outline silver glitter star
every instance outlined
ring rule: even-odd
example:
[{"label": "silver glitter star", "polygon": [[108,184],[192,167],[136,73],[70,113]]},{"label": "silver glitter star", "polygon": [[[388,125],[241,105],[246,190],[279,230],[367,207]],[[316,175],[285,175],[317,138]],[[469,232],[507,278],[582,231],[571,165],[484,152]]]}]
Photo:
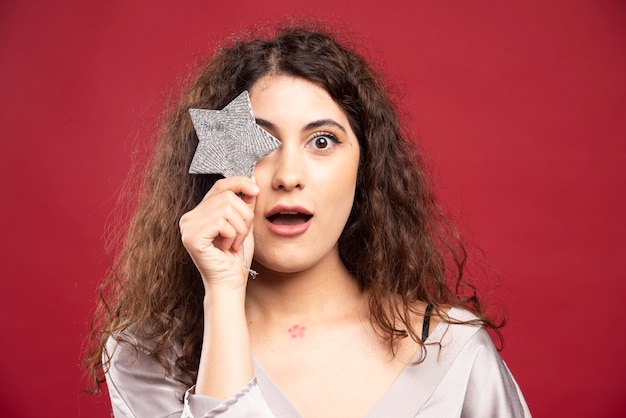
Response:
[{"label": "silver glitter star", "polygon": [[281,146],[281,142],[257,125],[253,115],[248,93],[246,90],[221,110],[189,109],[192,120],[199,142],[189,170],[190,174],[221,174],[226,177],[235,176],[252,176],[256,162],[275,149]]}]

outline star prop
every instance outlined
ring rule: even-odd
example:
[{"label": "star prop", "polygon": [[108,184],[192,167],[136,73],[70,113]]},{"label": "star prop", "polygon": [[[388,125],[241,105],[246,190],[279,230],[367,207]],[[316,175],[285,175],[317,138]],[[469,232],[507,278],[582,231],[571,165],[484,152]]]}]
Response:
[{"label": "star prop", "polygon": [[226,177],[235,176],[244,176],[251,177],[256,162],[275,149],[281,146],[281,142],[257,125],[253,115],[248,93],[246,90],[221,110],[189,109],[192,120],[199,142],[189,170],[190,174],[221,174]]}]

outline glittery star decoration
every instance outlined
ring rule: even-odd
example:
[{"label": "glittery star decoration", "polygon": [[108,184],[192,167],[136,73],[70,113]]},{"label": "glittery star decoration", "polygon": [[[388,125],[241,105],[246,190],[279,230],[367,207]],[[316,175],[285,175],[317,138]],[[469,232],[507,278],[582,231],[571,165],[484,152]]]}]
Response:
[{"label": "glittery star decoration", "polygon": [[275,149],[281,146],[281,142],[257,125],[253,115],[248,93],[246,90],[221,110],[189,109],[192,120],[199,142],[189,170],[190,174],[221,174],[226,177],[237,176],[251,177],[257,161]]}]

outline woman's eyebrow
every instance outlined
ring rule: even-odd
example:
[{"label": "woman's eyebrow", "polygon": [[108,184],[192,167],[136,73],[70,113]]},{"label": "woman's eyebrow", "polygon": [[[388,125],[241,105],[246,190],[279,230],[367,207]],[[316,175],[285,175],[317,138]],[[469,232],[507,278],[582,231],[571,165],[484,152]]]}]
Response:
[{"label": "woman's eyebrow", "polygon": [[306,125],[303,131],[308,131],[317,129],[323,127],[328,126],[333,127],[339,129],[345,133],[346,133],[346,130],[342,125],[335,121],[331,119],[322,119],[320,120],[314,121]]},{"label": "woman's eyebrow", "polygon": [[[345,133],[346,129],[342,125],[335,121],[331,119],[323,119],[314,121],[307,124],[303,129],[304,132],[314,130],[323,127],[333,127],[339,129]],[[276,130],[276,125],[269,121],[260,118],[256,118],[256,123],[260,126],[268,130]]]},{"label": "woman's eyebrow", "polygon": [[255,118],[255,120],[256,124],[266,129],[267,130],[275,130],[276,128],[276,126],[272,123],[266,120],[259,118]]}]

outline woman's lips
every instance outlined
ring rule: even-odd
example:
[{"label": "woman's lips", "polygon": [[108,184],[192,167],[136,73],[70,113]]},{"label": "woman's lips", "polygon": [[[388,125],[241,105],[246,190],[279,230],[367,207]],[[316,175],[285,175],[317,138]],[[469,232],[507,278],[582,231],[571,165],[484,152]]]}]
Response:
[{"label": "woman's lips", "polygon": [[275,234],[282,236],[294,236],[304,233],[310,226],[313,215],[306,208],[291,206],[283,206],[279,205],[272,209],[266,216],[267,224],[268,229]]}]

